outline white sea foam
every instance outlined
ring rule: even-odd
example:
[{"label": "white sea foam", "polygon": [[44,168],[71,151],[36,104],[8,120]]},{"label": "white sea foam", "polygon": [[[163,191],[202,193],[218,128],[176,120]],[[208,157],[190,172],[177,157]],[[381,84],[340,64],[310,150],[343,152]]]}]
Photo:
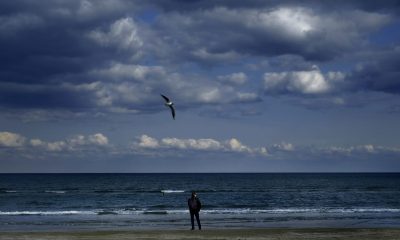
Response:
[{"label": "white sea foam", "polygon": [[[347,213],[383,213],[387,212],[398,213],[400,212],[400,209],[390,208],[358,208],[354,209],[334,209],[334,212]],[[332,210],[328,210],[328,212],[332,212]]]},{"label": "white sea foam", "polygon": [[350,209],[334,208],[295,208],[273,209],[258,209],[241,208],[237,209],[218,209],[204,210],[201,212],[208,214],[274,214],[278,215],[283,214],[305,214],[310,213],[314,214],[323,213],[332,213],[332,214],[336,213],[340,214],[359,213],[399,213],[400,209],[392,208],[354,208]]},{"label": "white sea foam", "polygon": [[[251,214],[271,214],[276,215],[307,214],[311,213],[312,214],[326,213],[333,214],[349,214],[360,213],[364,214],[371,213],[369,214],[388,213],[400,213],[400,209],[394,208],[355,208],[349,209],[335,208],[331,209],[321,208],[297,208],[275,209],[259,209],[239,208],[237,209],[209,209],[200,211],[204,214],[228,214],[232,215]],[[50,211],[0,211],[0,216],[37,215],[46,215],[44,216],[53,215],[105,215],[109,214],[122,215],[131,215],[154,214],[172,214],[176,215],[189,213],[187,209],[147,210],[148,209],[131,210],[121,209],[109,210],[103,209],[105,210],[88,210]]]},{"label": "white sea foam", "polygon": [[183,193],[186,191],[184,190],[161,190],[161,192],[166,194],[173,193]]},{"label": "white sea foam", "polygon": [[46,190],[45,193],[50,193],[61,194],[65,194],[66,192],[67,191],[57,190]]},{"label": "white sea foam", "polygon": [[12,211],[6,212],[0,211],[0,216],[3,215],[11,215],[9,216],[15,215],[13,216],[22,215],[81,215],[79,214],[86,215],[90,215],[97,214],[96,212],[92,211],[77,211],[71,210],[73,211]]},{"label": "white sea foam", "polygon": [[185,214],[189,213],[189,210],[167,210],[167,213],[170,214]]}]

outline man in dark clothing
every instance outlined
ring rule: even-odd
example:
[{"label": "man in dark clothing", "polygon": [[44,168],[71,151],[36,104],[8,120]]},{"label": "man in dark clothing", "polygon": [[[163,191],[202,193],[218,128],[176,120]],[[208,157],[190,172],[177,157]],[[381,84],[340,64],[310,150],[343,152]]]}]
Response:
[{"label": "man in dark clothing", "polygon": [[192,228],[193,231],[194,229],[194,217],[195,215],[198,226],[199,230],[201,230],[201,225],[199,217],[199,213],[201,208],[201,203],[197,196],[195,192],[192,192],[192,194],[190,198],[188,200],[188,205],[190,213]]}]

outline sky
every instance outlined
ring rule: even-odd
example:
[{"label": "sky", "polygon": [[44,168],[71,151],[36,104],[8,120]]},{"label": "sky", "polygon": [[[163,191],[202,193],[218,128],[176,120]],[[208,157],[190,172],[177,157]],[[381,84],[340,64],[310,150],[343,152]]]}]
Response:
[{"label": "sky", "polygon": [[[0,1],[0,172],[213,172],[400,172],[400,5],[398,1],[377,1],[359,0],[335,1],[187,0],[144,1],[104,0],[31,0]],[[174,103],[177,117],[173,119],[160,94],[168,96]]]}]

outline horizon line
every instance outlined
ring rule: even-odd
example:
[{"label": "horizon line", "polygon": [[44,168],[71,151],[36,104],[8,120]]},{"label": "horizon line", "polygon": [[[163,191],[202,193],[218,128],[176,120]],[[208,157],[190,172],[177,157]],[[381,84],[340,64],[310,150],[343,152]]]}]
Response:
[{"label": "horizon line", "polygon": [[361,172],[355,171],[344,171],[326,172],[322,171],[308,172],[300,172],[302,171],[297,172],[293,171],[294,172],[286,171],[288,172],[282,171],[284,172],[0,172],[0,174],[339,174],[341,173],[346,174],[350,174],[357,173],[355,174],[378,173],[400,173],[400,171],[359,171]]}]

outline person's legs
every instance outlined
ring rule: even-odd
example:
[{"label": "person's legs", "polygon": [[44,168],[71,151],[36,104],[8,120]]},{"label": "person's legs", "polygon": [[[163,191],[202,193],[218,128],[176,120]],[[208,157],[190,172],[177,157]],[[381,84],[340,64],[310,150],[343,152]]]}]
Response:
[{"label": "person's legs", "polygon": [[[200,231],[201,229],[201,225],[199,217],[199,212],[196,212],[195,214],[197,223],[199,228]],[[194,224],[194,220],[192,225],[193,227]]]},{"label": "person's legs", "polygon": [[190,215],[191,219],[192,230],[194,230],[194,212],[190,211]]}]

